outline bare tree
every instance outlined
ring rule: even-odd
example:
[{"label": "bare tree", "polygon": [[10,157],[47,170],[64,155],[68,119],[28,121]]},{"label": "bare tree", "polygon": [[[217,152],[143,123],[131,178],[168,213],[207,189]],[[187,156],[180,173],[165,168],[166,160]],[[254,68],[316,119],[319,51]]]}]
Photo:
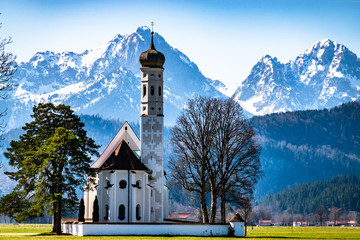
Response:
[{"label": "bare tree", "polygon": [[250,121],[245,119],[243,115],[243,111],[240,105],[231,99],[225,100],[215,100],[217,119],[217,129],[214,140],[214,144],[212,151],[213,157],[209,166],[210,189],[213,196],[219,196],[221,200],[221,222],[226,223],[225,210],[226,202],[236,196],[245,196],[252,193],[255,184],[261,175],[259,155],[260,153],[260,147],[255,140],[255,132],[251,125]]},{"label": "bare tree", "polygon": [[334,206],[333,206],[330,211],[329,216],[330,220],[334,222],[334,225],[336,225],[338,220],[339,220],[339,215],[340,209]]},{"label": "bare tree", "polygon": [[[175,156],[170,160],[170,166],[174,178],[187,190],[199,192],[202,212],[204,222],[215,223],[217,208],[217,199],[221,198],[221,222],[225,222],[225,211],[226,201],[235,198],[232,196],[244,196],[252,193],[254,185],[261,174],[260,168],[259,153],[260,148],[256,143],[254,138],[255,133],[249,121],[244,119],[241,107],[231,99],[224,100],[204,97],[197,97],[189,101],[187,109],[185,109],[177,120],[177,124],[171,131],[171,141],[174,147]],[[210,192],[211,196],[210,219],[206,205],[206,194]]]},{"label": "bare tree", "polygon": [[[8,96],[6,92],[10,90],[12,90],[10,89],[16,85],[12,82],[12,77],[15,72],[16,68],[15,63],[16,56],[11,53],[7,53],[5,50],[5,46],[13,41],[11,39],[10,37],[8,38],[0,38],[0,99],[4,99]],[[1,27],[1,22],[0,24],[0,29]]]},{"label": "bare tree", "polygon": [[319,221],[321,227],[322,225],[323,227],[323,223],[326,218],[327,212],[324,206],[320,205],[322,206],[317,207],[315,214],[315,218]]},{"label": "bare tree", "polygon": [[177,121],[176,126],[171,129],[171,142],[174,148],[175,158],[170,159],[170,168],[172,172],[172,175],[176,182],[180,183],[186,190],[199,192],[202,213],[202,217],[204,224],[209,222],[208,212],[206,202],[206,195],[209,191],[208,182],[208,171],[207,169],[208,163],[212,157],[211,152],[211,148],[213,144],[213,137],[215,129],[216,114],[213,113],[213,103],[209,98],[197,97],[188,101],[188,107],[181,114]]},{"label": "bare tree", "polygon": [[236,202],[239,207],[239,212],[242,218],[244,219],[245,223],[245,237],[247,234],[247,228],[249,220],[252,210],[252,206],[251,197],[247,196],[243,197],[241,197],[237,198],[237,202]]},{"label": "bare tree", "polygon": [[[0,99],[5,100],[8,96],[7,92],[12,89],[15,85],[17,85],[12,82],[12,77],[16,70],[16,66],[15,62],[16,56],[11,53],[9,53],[5,52],[5,46],[10,43],[12,42],[11,38],[1,38],[0,36]],[[0,119],[5,116],[7,109],[0,109]],[[0,121],[0,131],[6,127],[5,121],[1,120]],[[0,29],[1,27],[1,22],[0,24]],[[1,167],[1,162],[0,164],[0,169]],[[2,140],[1,137],[0,140]]]}]

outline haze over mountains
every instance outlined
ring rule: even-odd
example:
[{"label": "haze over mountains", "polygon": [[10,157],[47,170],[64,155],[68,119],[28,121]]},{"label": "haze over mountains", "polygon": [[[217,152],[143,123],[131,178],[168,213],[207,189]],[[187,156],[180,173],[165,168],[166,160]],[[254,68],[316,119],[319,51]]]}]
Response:
[{"label": "haze over mountains", "polygon": [[[254,66],[250,74],[244,81],[237,79],[240,83],[236,89],[230,89],[220,81],[207,78],[200,72],[196,64],[180,51],[168,44],[162,36],[156,33],[154,37],[155,45],[158,50],[164,53],[166,57],[164,77],[165,119],[167,125],[172,125],[181,109],[185,106],[188,98],[197,94],[214,97],[222,97],[231,96],[240,103],[247,112],[256,115],[286,111],[329,108],[346,102],[360,99],[360,61],[357,56],[344,46],[327,39],[316,43],[293,61],[283,64],[276,59],[266,55]],[[19,83],[19,87],[14,90],[6,102],[2,101],[0,107],[9,109],[5,120],[8,124],[8,129],[19,127],[30,120],[32,106],[40,102],[50,102],[68,104],[79,114],[98,115],[105,119],[115,119],[133,121],[138,121],[139,117],[140,84],[139,55],[150,46],[150,29],[146,27],[140,27],[133,33],[125,36],[117,35],[107,43],[93,49],[80,53],[69,52],[55,53],[49,51],[37,53],[29,62],[21,63],[14,77],[15,81]]]}]

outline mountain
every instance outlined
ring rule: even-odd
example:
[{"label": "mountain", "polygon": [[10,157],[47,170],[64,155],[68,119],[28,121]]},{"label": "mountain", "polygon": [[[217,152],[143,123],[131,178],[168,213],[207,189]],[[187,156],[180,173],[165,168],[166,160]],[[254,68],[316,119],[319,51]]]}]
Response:
[{"label": "mountain", "polygon": [[236,100],[242,105],[244,109],[255,115],[262,115],[277,112],[314,109],[330,108],[351,101],[360,100],[360,60],[356,55],[343,45],[327,39],[316,42],[316,43],[293,61],[284,64],[278,61],[276,57],[272,57],[268,55],[264,56],[252,69],[250,74],[237,88],[232,96]]},{"label": "mountain", "polygon": [[340,208],[344,211],[360,211],[360,175],[340,175],[324,181],[316,181],[318,182],[300,184],[293,188],[283,190],[275,194],[271,194],[267,195],[262,199],[260,204],[264,206],[268,206],[275,210],[281,212],[286,210],[290,213],[297,214],[314,213],[319,206],[323,206],[327,209],[334,207]]},{"label": "mountain", "polygon": [[[139,55],[150,47],[150,29],[146,27],[140,27],[133,33],[125,36],[117,35],[107,43],[91,50],[87,50],[82,53],[67,52],[55,53],[49,51],[36,53],[28,62],[19,64],[18,69],[13,78],[19,85],[10,95],[8,100],[0,102],[0,109],[9,109],[4,121],[8,123],[8,129],[19,127],[30,120],[30,114],[34,105],[41,102],[63,103],[69,105],[79,114],[98,115],[106,119],[125,119],[129,121],[138,121],[139,117],[140,93],[140,70]],[[197,94],[216,97],[226,97],[222,93],[215,89],[202,74],[194,63],[180,51],[170,46],[163,37],[156,33],[154,37],[155,47],[165,55],[164,90],[165,117],[166,125],[173,124],[179,112],[185,105],[188,98]]]},{"label": "mountain", "polygon": [[265,175],[258,183],[256,187],[256,197],[259,198],[265,194],[277,192],[285,188],[293,187],[302,183],[328,179],[334,176],[340,175],[351,174],[358,175],[360,172],[360,102],[351,102],[331,109],[299,111],[282,113],[276,113],[269,115],[252,117],[252,123],[257,133],[258,138],[262,148],[260,158],[263,170]]}]

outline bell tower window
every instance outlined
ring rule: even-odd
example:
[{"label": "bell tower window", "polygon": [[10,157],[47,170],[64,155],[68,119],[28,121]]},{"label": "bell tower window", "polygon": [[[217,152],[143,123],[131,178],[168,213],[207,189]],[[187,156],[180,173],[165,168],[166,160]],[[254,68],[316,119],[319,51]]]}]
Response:
[{"label": "bell tower window", "polygon": [[146,85],[143,85],[143,97],[147,96],[146,95]]},{"label": "bell tower window", "polygon": [[109,218],[109,207],[106,203],[105,207],[105,211],[104,220],[108,220]]},{"label": "bell tower window", "polygon": [[136,209],[136,218],[139,222],[141,219],[141,208],[139,204],[137,204]]},{"label": "bell tower window", "polygon": [[159,96],[161,96],[161,87],[159,85]]},{"label": "bell tower window", "polygon": [[152,97],[154,94],[154,86],[151,86],[150,90],[151,92]]},{"label": "bell tower window", "polygon": [[124,220],[125,218],[125,207],[122,203],[119,207],[119,217],[118,215],[119,220]]}]

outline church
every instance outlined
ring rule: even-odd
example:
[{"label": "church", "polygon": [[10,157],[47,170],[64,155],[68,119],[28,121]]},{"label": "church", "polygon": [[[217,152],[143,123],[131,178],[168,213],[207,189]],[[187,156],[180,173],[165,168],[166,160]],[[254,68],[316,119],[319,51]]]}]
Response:
[{"label": "church", "polygon": [[85,219],[92,219],[93,209],[95,198],[98,198],[99,214],[99,222],[137,223],[142,222],[163,222],[168,216],[168,196],[169,190],[166,184],[166,179],[164,169],[164,144],[163,127],[164,123],[163,104],[163,77],[165,57],[162,53],[156,50],[153,42],[154,32],[151,32],[151,43],[149,49],[140,55],[141,87],[140,130],[140,139],[126,121],[101,155],[94,163],[91,167],[96,171],[96,184],[91,189],[84,192],[85,214]]}]

